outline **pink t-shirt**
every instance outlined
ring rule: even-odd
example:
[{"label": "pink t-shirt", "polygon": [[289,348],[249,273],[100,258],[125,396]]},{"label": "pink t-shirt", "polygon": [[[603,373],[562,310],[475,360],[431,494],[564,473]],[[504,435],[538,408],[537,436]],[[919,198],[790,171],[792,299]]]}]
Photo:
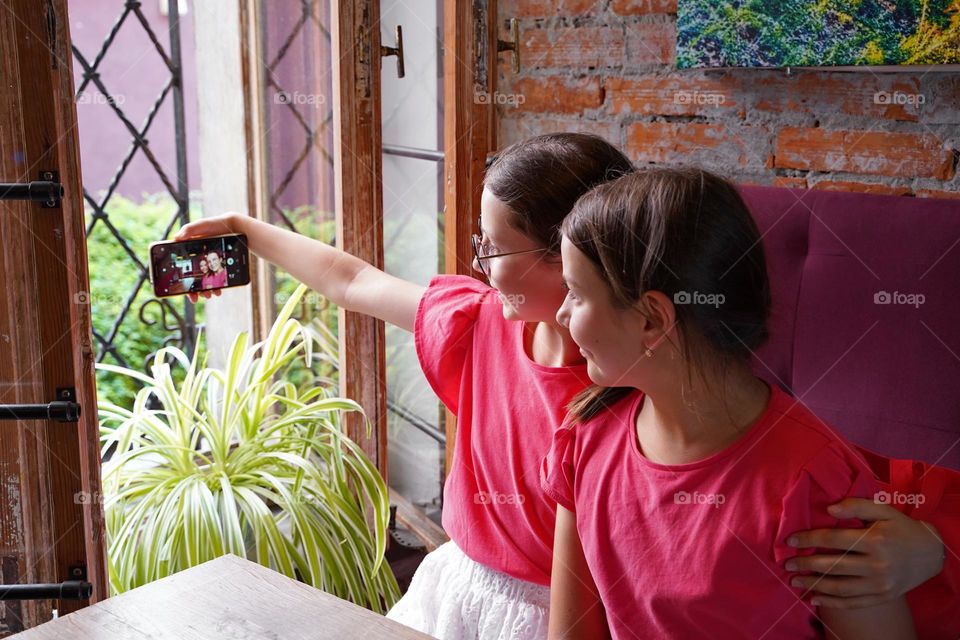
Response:
[{"label": "pink t-shirt", "polygon": [[823,637],[814,610],[789,583],[793,574],[784,569],[785,560],[799,553],[785,543],[790,534],[806,529],[841,526],[862,526],[858,521],[838,521],[826,512],[826,507],[848,496],[873,497],[878,488],[868,467],[848,443],[782,390],[773,385],[770,403],[758,421],[736,443],[701,461],[679,465],[655,464],[642,454],[636,437],[635,419],[644,398],[639,391],[614,404],[610,410],[583,424],[558,430],[541,470],[543,491],[576,514],[577,526],[590,571],[597,584],[614,638],[734,638],[770,640]]},{"label": "pink t-shirt", "polygon": [[202,278],[201,286],[203,290],[226,287],[227,283],[227,274],[226,269],[221,269],[218,273],[211,272]]},{"label": "pink t-shirt", "polygon": [[438,397],[458,418],[453,463],[445,484],[442,523],[449,537],[473,560],[514,577],[549,586],[556,504],[541,492],[538,468],[573,396],[589,384],[586,365],[553,368],[539,365],[528,357],[523,346],[523,322],[504,320],[501,300],[494,289],[469,276],[437,276],[431,282],[420,303],[415,324],[415,344],[421,367]]}]

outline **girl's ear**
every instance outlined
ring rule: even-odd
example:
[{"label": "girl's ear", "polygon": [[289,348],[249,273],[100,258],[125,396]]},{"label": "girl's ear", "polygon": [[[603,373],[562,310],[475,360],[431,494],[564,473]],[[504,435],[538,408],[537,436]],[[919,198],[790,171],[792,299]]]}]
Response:
[{"label": "girl's ear", "polygon": [[659,345],[673,329],[677,318],[674,303],[668,296],[659,291],[652,290],[644,292],[641,297],[639,306],[642,312],[646,316],[647,322],[644,334],[645,344],[653,348]]}]

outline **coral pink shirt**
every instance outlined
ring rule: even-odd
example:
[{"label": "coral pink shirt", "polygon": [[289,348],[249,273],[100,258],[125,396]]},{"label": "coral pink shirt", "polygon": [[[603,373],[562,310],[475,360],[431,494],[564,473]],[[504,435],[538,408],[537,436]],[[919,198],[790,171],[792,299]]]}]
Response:
[{"label": "coral pink shirt", "polygon": [[494,289],[468,276],[437,276],[431,282],[420,303],[415,324],[415,344],[421,367],[438,397],[458,418],[453,464],[445,484],[442,523],[448,535],[464,553],[477,562],[522,580],[549,586],[556,505],[539,488],[539,467],[572,397],[590,383],[585,364],[571,367],[548,367],[537,364],[525,353],[522,322],[503,319],[501,300]]},{"label": "coral pink shirt", "polygon": [[201,287],[204,290],[218,288],[223,288],[227,286],[227,273],[225,268],[222,268],[218,273],[211,272],[202,278]]},{"label": "coral pink shirt", "polygon": [[[783,563],[799,551],[786,545],[788,535],[806,529],[837,526],[839,522],[825,511],[827,506],[846,497],[873,497],[878,488],[867,465],[846,441],[775,385],[766,411],[740,439],[722,451],[695,463],[676,465],[655,464],[641,453],[634,423],[644,397],[640,392],[631,394],[589,422],[558,430],[541,470],[543,490],[576,515],[577,527],[589,567],[599,589],[613,638],[700,638],[787,639],[823,637],[815,611],[789,583],[792,576]],[[859,521],[841,521],[839,526],[860,526]]]}]

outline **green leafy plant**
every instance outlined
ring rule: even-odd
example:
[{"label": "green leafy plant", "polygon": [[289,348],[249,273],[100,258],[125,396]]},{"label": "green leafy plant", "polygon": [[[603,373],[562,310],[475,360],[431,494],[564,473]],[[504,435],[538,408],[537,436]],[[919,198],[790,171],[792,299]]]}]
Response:
[{"label": "green leafy plant", "polygon": [[[97,365],[103,371],[130,377],[142,384],[130,409],[102,400],[100,404],[104,502],[111,587],[116,594],[228,553],[240,555],[375,611],[384,612],[400,597],[396,581],[384,558],[389,512],[387,487],[374,464],[340,429],[341,412],[362,410],[353,400],[334,397],[329,386],[321,384],[303,391],[282,375],[302,355],[307,363],[331,358],[329,336],[290,317],[306,289],[301,285],[285,303],[265,341],[250,346],[246,332],[236,337],[224,369],[208,368],[200,340],[192,359],[175,347],[162,348],[154,357],[150,375],[112,365]],[[170,364],[186,369],[177,387]],[[150,394],[160,401],[160,409],[147,408]]]},{"label": "green leafy plant", "polygon": [[[136,202],[114,193],[106,206],[107,218],[94,221],[94,210],[87,206],[86,224],[92,227],[87,238],[90,284],[90,292],[78,300],[91,306],[93,328],[99,336],[112,343],[101,359],[108,363],[144,370],[150,356],[175,338],[169,327],[175,326],[174,313],[184,314],[186,300],[173,298],[161,302],[153,297],[152,288],[148,280],[140,284],[141,271],[130,252],[145,266],[148,261],[148,244],[172,235],[180,226],[174,222],[177,212],[177,203],[167,194],[144,195],[142,201]],[[138,381],[126,376],[116,376],[100,370],[97,375],[98,397],[125,406],[131,404],[139,385]],[[195,307],[196,323],[203,323],[203,307]],[[201,216],[198,206],[192,206],[190,216],[194,219]],[[99,339],[94,339],[94,346],[98,353],[104,349]],[[131,307],[121,319],[128,300]],[[178,369],[174,373],[177,382],[182,371]],[[118,234],[127,245],[130,253],[120,242]]]}]

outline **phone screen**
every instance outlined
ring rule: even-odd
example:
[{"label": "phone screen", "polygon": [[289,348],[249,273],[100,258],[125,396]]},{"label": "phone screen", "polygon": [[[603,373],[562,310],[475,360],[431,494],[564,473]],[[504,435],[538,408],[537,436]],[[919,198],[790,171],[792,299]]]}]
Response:
[{"label": "phone screen", "polygon": [[178,242],[163,242],[150,245],[151,274],[155,296],[164,297],[249,284],[249,255],[245,235],[232,235],[194,239]]}]

